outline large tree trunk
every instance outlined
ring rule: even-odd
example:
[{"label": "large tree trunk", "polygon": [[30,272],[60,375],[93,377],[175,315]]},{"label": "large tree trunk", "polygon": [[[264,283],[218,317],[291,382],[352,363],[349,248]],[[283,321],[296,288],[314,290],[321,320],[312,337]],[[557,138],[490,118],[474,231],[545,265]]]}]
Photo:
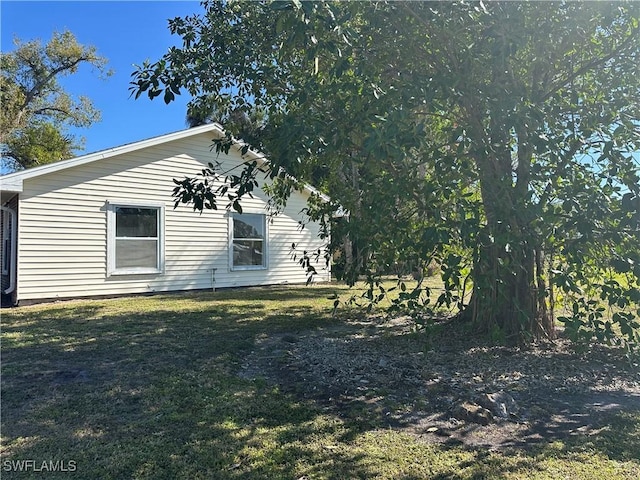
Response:
[{"label": "large tree trunk", "polygon": [[[555,330],[552,307],[548,303],[549,293],[545,288],[544,274],[534,260],[535,251],[522,249],[517,253],[512,251],[507,257],[493,247],[482,247],[484,251],[480,253],[480,259],[473,273],[474,287],[471,299],[463,316],[472,321],[479,331],[493,335],[494,339],[509,344],[519,344],[538,338],[555,339]],[[505,260],[511,262],[509,267],[504,267]]]},{"label": "large tree trunk", "polygon": [[517,344],[542,336],[553,337],[553,327],[549,319],[544,293],[539,292],[540,285],[545,285],[536,264],[536,251],[526,242],[519,243],[496,241],[497,236],[492,236],[494,241],[490,243],[483,243],[478,246],[477,259],[472,275],[474,288],[468,312],[470,320],[482,331],[493,335],[495,339],[510,344]]},{"label": "large tree trunk", "polygon": [[[547,298],[541,249],[537,246],[542,243],[530,226],[532,219],[529,213],[526,184],[520,181],[514,184],[511,152],[506,148],[502,150],[486,151],[476,159],[480,176],[480,185],[486,220],[485,230],[478,237],[474,267],[472,272],[473,294],[465,316],[473,322],[478,329],[494,336],[495,340],[511,344],[521,343],[540,337],[554,337],[553,323],[550,319]],[[523,171],[521,162],[518,170]],[[520,162],[527,160],[520,156]]]},{"label": "large tree trunk", "polygon": [[[472,322],[478,331],[492,335],[496,341],[511,344],[519,344],[539,338],[554,339],[555,335],[553,308],[549,301],[550,288],[547,290],[544,274],[538,267],[537,262],[531,260],[537,253],[522,249],[517,255],[512,250],[508,256],[503,255],[494,247],[483,246],[478,260],[472,273],[473,283],[473,292],[469,303],[461,314],[461,318]],[[504,267],[505,260],[511,262],[509,267]]]},{"label": "large tree trunk", "polygon": [[554,309],[553,298],[553,292],[550,281],[548,288],[545,275],[545,253],[541,248],[537,248],[535,252],[536,286],[536,297],[538,312],[538,317],[533,328],[535,336],[543,336],[549,339],[555,339]]}]

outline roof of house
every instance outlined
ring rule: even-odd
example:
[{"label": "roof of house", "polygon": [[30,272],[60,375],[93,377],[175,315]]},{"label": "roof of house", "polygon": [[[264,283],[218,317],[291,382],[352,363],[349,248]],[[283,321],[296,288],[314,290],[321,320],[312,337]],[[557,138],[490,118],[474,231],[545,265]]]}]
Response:
[{"label": "roof of house", "polygon": [[[116,156],[169,142],[186,138],[204,133],[213,133],[219,138],[225,135],[224,128],[217,122],[166,134],[77,157],[5,175],[0,177],[0,191],[5,192],[18,193],[23,191],[23,182],[28,179],[45,175],[89,163],[105,160]],[[252,160],[257,160],[263,164],[268,163],[268,159],[259,152],[249,149],[244,156]],[[329,201],[329,197],[323,194],[310,185],[305,185],[305,190],[309,193],[319,195],[324,201]],[[234,146],[241,148],[247,144],[237,139]]]}]

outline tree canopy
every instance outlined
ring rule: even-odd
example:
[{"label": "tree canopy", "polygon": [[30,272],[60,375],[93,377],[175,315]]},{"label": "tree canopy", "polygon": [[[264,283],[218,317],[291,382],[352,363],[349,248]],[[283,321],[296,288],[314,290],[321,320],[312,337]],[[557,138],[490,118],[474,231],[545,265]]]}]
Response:
[{"label": "tree canopy", "polygon": [[435,299],[422,283],[410,290],[400,281],[393,306],[431,313],[445,304],[500,341],[520,341],[553,334],[556,313],[576,340],[607,339],[633,347],[639,345],[640,288],[640,71],[640,4],[620,2],[289,2],[204,2],[204,14],[171,20],[170,31],[183,37],[183,48],[171,48],[157,63],[145,63],[133,74],[132,91],[170,101],[184,89],[193,96],[192,109],[212,104],[221,112],[263,110],[267,120],[251,144],[268,155],[276,185],[272,192],[286,199],[292,177],[313,183],[330,195],[334,203],[312,202],[307,213],[326,222],[338,207],[350,213],[334,230],[334,235],[351,246],[343,274],[349,283],[363,275],[372,285],[365,297],[373,303],[389,294],[379,282],[380,276],[401,267],[421,271],[433,263],[439,268],[447,290]]},{"label": "tree canopy", "polygon": [[79,44],[71,32],[55,32],[50,41],[44,45],[38,40],[23,42],[16,38],[14,51],[0,53],[0,142],[4,166],[13,170],[31,167],[73,157],[74,150],[81,147],[82,140],[69,135],[65,129],[69,126],[86,127],[101,117],[88,98],[81,96],[75,99],[63,89],[58,80],[62,77],[76,73],[79,67],[84,64],[90,65],[102,75],[111,75],[106,69],[107,60],[97,55],[96,48]]}]

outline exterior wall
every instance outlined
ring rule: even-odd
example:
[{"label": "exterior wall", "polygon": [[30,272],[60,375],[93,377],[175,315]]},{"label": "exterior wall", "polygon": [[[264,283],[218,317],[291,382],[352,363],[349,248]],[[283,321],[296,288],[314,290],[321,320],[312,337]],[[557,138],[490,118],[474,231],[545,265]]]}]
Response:
[{"label": "exterior wall", "polygon": [[[1,263],[4,257],[5,235],[4,215],[0,213],[0,261]],[[8,272],[0,271],[1,287],[2,292],[10,286],[10,273]],[[16,194],[4,205],[13,210],[17,215],[18,209],[18,195]],[[9,303],[15,303],[16,295],[15,291],[9,294]],[[12,252],[9,261],[15,264],[16,258],[16,251]],[[10,241],[10,233],[8,238]]]},{"label": "exterior wall", "polygon": [[[301,231],[298,227],[299,212],[306,204],[306,195],[294,193],[284,213],[272,218],[268,228],[268,268],[264,270],[231,271],[229,257],[229,214],[221,204],[218,211],[193,212],[190,206],[180,206],[174,211],[171,193],[174,186],[173,179],[197,174],[208,161],[221,161],[225,170],[239,163],[240,155],[232,152],[218,156],[210,151],[212,134],[203,134],[150,147],[133,152],[25,180],[19,205],[18,300],[25,300],[139,293],[212,288],[215,268],[215,288],[305,282],[307,277],[300,265],[291,259],[290,248],[293,242],[307,248],[318,248],[323,244],[317,235],[319,226],[311,224]],[[164,270],[163,274],[107,276],[107,202],[122,203],[137,202],[163,203],[165,207],[164,234]],[[245,211],[266,213],[267,196],[261,190],[241,203]],[[317,266],[319,280],[329,280],[330,274],[323,262]]]}]

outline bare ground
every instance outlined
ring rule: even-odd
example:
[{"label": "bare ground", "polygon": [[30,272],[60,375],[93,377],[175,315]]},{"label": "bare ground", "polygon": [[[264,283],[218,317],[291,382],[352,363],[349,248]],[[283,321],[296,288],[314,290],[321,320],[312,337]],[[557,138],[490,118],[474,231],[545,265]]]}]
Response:
[{"label": "bare ground", "polygon": [[567,339],[529,346],[525,349],[489,346],[454,325],[442,325],[438,332],[430,335],[415,331],[413,322],[406,317],[387,320],[372,317],[364,320],[352,320],[336,327],[293,334],[280,334],[258,338],[254,350],[245,360],[239,373],[244,378],[261,378],[292,394],[317,401],[327,409],[351,418],[355,416],[374,427],[400,429],[428,442],[443,442],[495,449],[533,444],[578,435],[595,435],[609,428],[611,416],[621,412],[640,412],[640,369],[618,348],[599,346],[577,353]]}]

